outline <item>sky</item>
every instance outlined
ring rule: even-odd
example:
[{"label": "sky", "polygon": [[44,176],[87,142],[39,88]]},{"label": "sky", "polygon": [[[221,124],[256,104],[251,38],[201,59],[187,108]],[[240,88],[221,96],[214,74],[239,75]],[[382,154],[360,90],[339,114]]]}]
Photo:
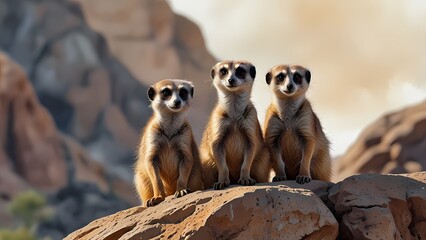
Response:
[{"label": "sky", "polygon": [[309,68],[312,74],[311,84],[307,96],[320,119],[324,129],[331,142],[333,156],[341,154],[353,143],[362,129],[384,114],[426,100],[426,1],[420,0],[403,1],[391,0],[380,0],[376,1],[364,0],[357,1],[273,0],[264,1],[260,0],[205,0],[201,1],[183,0],[168,0],[173,10],[198,24],[203,34],[208,49],[218,60],[231,59],[244,59],[252,62],[258,68],[252,98],[258,112],[260,121],[263,125],[264,116],[271,99],[269,90],[265,81],[265,76],[269,69],[278,64],[299,64]]}]

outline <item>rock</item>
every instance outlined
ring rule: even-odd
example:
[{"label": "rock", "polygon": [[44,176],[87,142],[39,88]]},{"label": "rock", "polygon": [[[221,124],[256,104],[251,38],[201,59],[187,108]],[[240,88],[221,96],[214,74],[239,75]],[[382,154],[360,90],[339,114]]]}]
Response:
[{"label": "rock", "polygon": [[366,174],[349,177],[332,187],[329,192],[329,199],[334,205],[335,214],[340,223],[340,235],[341,239],[422,239],[426,238],[426,229],[424,228],[426,221],[426,180],[426,172],[422,172],[408,175],[394,175]]},{"label": "rock", "polygon": [[31,185],[37,188],[48,191],[53,191],[65,186],[67,182],[67,175],[64,157],[61,145],[59,143],[59,136],[56,130],[53,120],[50,115],[44,108],[40,106],[34,91],[23,70],[15,63],[2,53],[0,53],[0,94],[2,110],[1,121],[3,131],[0,132],[1,136],[2,149],[6,149],[7,153],[2,153],[3,156],[8,155],[9,162],[7,165],[17,173],[27,182]]},{"label": "rock", "polygon": [[[135,207],[95,221],[83,228],[69,235],[64,239],[149,239],[153,238],[170,239],[288,239],[337,239],[338,224],[330,211],[312,191],[300,188],[292,188],[288,186],[302,186],[290,181],[288,185],[277,183],[260,184],[255,186],[245,187],[234,186],[224,190],[218,191],[209,190],[205,191],[198,191],[181,198],[168,197],[164,202],[153,208]],[[302,187],[317,189],[328,188],[328,183],[313,182]]]},{"label": "rock", "polygon": [[426,170],[426,137],[426,102],[418,104],[384,116],[379,119],[366,128],[360,135],[356,141],[345,154],[340,157],[337,163],[335,180],[341,180],[348,176],[358,173],[378,172],[381,173],[396,173],[417,172]]},{"label": "rock", "polygon": [[[8,205],[19,193],[34,188],[50,196],[48,200],[49,205],[55,208],[54,222],[47,223],[40,228],[40,236],[49,236],[56,239],[62,238],[70,232],[88,223],[94,219],[129,207],[138,203],[133,188],[132,184],[110,171],[102,164],[92,159],[91,155],[76,141],[71,137],[59,132],[50,114],[38,101],[31,84],[21,68],[4,54],[0,52],[0,123],[0,217],[3,227],[14,227],[17,223],[16,219],[6,211]],[[121,122],[116,119],[124,118],[117,109],[109,121]],[[126,141],[125,137],[120,135],[119,141]],[[130,149],[130,142],[125,142]],[[125,134],[125,131],[116,134]],[[79,98],[85,98],[84,94]],[[107,125],[112,128],[111,123]]]},{"label": "rock", "polygon": [[[219,191],[208,190],[195,192],[181,198],[169,197],[157,206],[149,208],[139,207],[128,209],[94,221],[69,235],[64,239],[229,239],[422,239],[426,237],[425,223],[426,219],[426,171],[417,173],[396,175],[366,174],[352,176],[336,184],[323,182],[315,180],[305,185],[297,184],[294,180],[276,183],[264,183],[253,186],[235,186]],[[328,209],[323,203],[327,203]]]},{"label": "rock", "polygon": [[[98,158],[98,148],[107,148],[115,154],[103,155],[99,161],[107,163],[107,170],[124,176],[127,180],[132,178],[131,164],[134,160],[134,150],[138,144],[137,139],[140,130],[146,122],[151,112],[148,99],[146,95],[147,87],[133,77],[127,69],[110,54],[104,38],[89,28],[86,23],[81,10],[75,1],[67,1],[63,0],[55,1],[46,0],[36,1],[10,1],[0,0],[7,9],[1,13],[4,17],[0,19],[0,34],[3,38],[0,42],[0,48],[3,49],[27,70],[34,87],[42,105],[51,113],[58,128],[64,133],[78,140],[89,152],[92,158]],[[109,115],[111,105],[117,107],[122,121],[118,124],[105,126],[104,116]],[[120,23],[116,18],[104,24],[118,30],[126,24]],[[116,3],[111,9],[107,11],[108,6],[102,4],[106,14],[116,10]],[[142,31],[133,36],[151,35],[151,30],[146,33]],[[136,13],[133,17],[138,21],[145,18]],[[123,30],[126,34],[131,31],[128,28]],[[126,131],[120,131],[122,126],[126,126]],[[150,27],[149,17],[145,23]],[[110,132],[119,133],[111,136]],[[126,18],[130,15],[120,14]],[[112,22],[118,23],[115,28]],[[137,6],[139,1],[133,1]],[[102,23],[107,18],[101,18]],[[116,35],[122,36],[118,31]],[[142,23],[137,26],[140,29]]]}]

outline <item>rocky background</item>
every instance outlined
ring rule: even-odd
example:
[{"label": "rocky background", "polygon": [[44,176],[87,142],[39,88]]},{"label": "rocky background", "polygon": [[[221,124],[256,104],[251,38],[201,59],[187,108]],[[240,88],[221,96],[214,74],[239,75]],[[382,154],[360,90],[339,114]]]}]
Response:
[{"label": "rocky background", "polygon": [[[185,78],[193,81],[196,87],[195,96],[197,100],[191,110],[191,122],[198,141],[216,97],[209,80],[209,71],[215,60],[207,50],[199,28],[189,20],[172,12],[166,1],[159,0],[0,0],[0,219],[0,228],[13,228],[19,223],[7,210],[6,206],[20,193],[30,189],[36,189],[46,196],[48,203],[54,210],[53,218],[39,227],[39,235],[58,239],[98,218],[138,204],[132,185],[132,170],[139,133],[151,113],[146,92],[148,86],[159,79],[168,78]],[[391,173],[426,171],[426,102],[383,117],[366,129],[348,152],[336,161],[335,180],[341,180],[356,173],[378,172]]]}]

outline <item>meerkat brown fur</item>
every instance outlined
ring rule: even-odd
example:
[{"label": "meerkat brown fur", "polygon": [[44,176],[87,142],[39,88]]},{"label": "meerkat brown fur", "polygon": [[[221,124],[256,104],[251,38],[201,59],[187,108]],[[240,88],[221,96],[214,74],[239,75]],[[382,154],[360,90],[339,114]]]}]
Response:
[{"label": "meerkat brown fur", "polygon": [[329,150],[329,142],[322,129],[319,119],[313,111],[310,103],[305,96],[311,80],[311,74],[309,70],[301,66],[293,65],[278,65],[271,69],[266,75],[266,81],[273,93],[272,102],[267,111],[265,119],[264,132],[265,141],[269,149],[274,170],[276,175],[272,181],[295,180],[301,184],[309,182],[313,179],[326,181],[330,181],[331,173],[331,160]]},{"label": "meerkat brown fur", "polygon": [[202,139],[200,149],[202,163],[204,175],[204,185],[206,188],[223,189],[231,184],[252,185],[258,182],[267,182],[269,178],[270,168],[269,153],[264,143],[260,125],[257,116],[257,112],[250,99],[252,88],[256,73],[256,69],[251,63],[244,61],[224,61],[216,64],[211,71],[211,76],[214,85],[218,93],[218,102],[212,112]]},{"label": "meerkat brown fur", "polygon": [[143,132],[139,149],[138,159],[135,165],[135,186],[141,200],[142,204],[146,204],[148,207],[156,205],[164,200],[166,196],[174,194],[178,198],[194,191],[203,189],[202,180],[202,172],[199,154],[193,135],[191,128],[186,118],[186,114],[193,96],[194,88],[190,82],[183,80],[162,80],[149,88],[148,93],[148,97],[152,102],[152,106],[154,113],[148,122]]}]

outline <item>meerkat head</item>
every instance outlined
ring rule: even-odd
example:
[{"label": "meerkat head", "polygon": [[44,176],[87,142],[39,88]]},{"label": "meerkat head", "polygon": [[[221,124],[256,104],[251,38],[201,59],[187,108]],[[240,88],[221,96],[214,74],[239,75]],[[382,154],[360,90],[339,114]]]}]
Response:
[{"label": "meerkat head", "polygon": [[266,82],[270,87],[275,94],[277,96],[281,98],[297,98],[300,96],[304,96],[309,87],[310,82],[311,78],[311,74],[309,70],[301,66],[295,65],[277,65],[270,70],[266,75]]},{"label": "meerkat head", "polygon": [[194,92],[194,88],[191,82],[185,80],[171,79],[167,79],[158,82],[150,87],[148,90],[148,97],[152,102],[152,106],[154,110],[163,113],[177,113],[185,111],[189,108],[190,101],[193,97]]},{"label": "meerkat head", "polygon": [[218,91],[227,92],[231,92],[250,91],[252,87],[256,74],[256,68],[250,63],[246,61],[222,61],[213,66],[211,70],[211,76],[214,85]]}]

